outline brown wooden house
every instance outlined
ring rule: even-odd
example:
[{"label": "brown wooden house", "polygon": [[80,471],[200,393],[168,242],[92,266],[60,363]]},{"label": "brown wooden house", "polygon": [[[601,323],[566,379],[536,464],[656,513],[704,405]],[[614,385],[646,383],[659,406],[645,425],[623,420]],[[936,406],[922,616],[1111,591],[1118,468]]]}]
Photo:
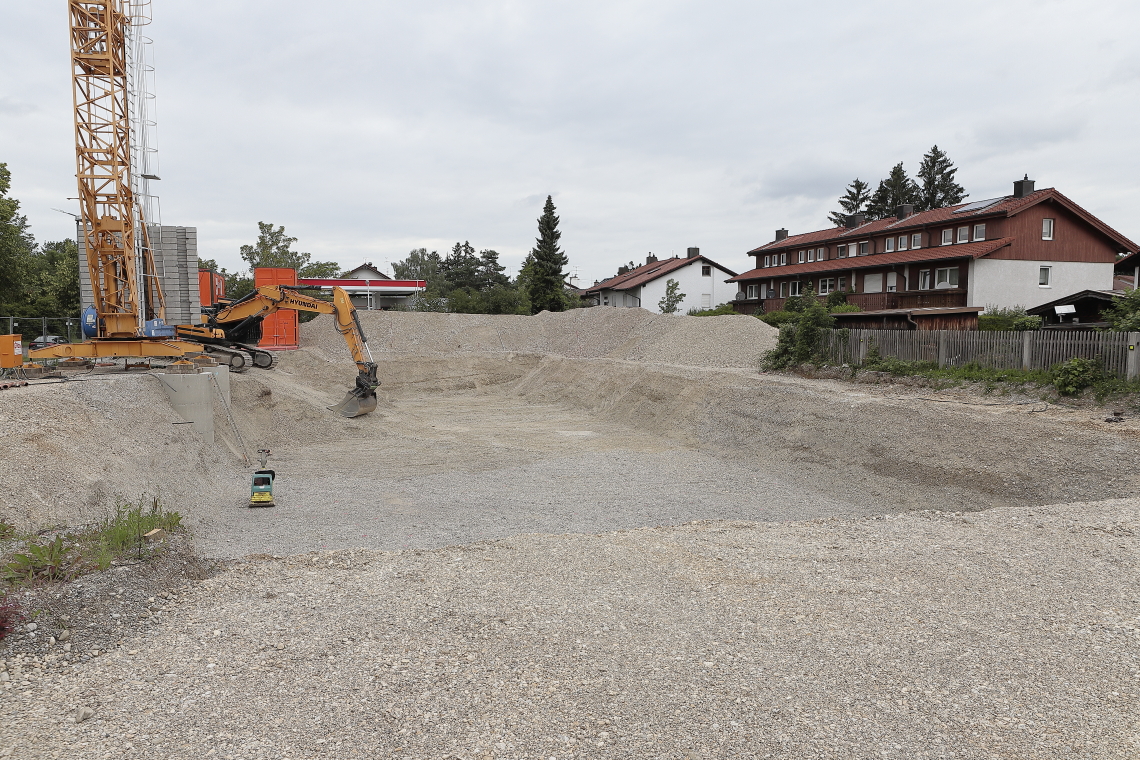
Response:
[{"label": "brown wooden house", "polygon": [[1075,291],[1112,289],[1114,264],[1122,254],[1136,252],[1138,246],[1054,189],[1034,190],[1034,182],[1027,179],[1015,182],[1013,195],[917,213],[909,206],[901,206],[894,217],[868,222],[858,213],[844,226],[792,236],[779,229],[775,240],[748,252],[756,258],[756,268],[730,279],[741,288],[733,306],[742,313],[780,311],[788,297],[802,294],[809,283],[819,297],[837,290],[848,291],[848,301],[868,311],[938,307],[1032,307]]}]

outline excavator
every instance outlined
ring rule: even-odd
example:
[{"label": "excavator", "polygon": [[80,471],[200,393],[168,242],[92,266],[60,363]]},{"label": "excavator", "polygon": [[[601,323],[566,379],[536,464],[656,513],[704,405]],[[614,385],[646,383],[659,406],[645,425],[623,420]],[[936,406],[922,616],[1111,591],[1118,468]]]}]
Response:
[{"label": "excavator", "polygon": [[203,315],[203,323],[199,325],[179,325],[174,328],[178,338],[202,344],[207,352],[224,357],[231,368],[240,371],[245,368],[245,353],[250,356],[255,367],[267,369],[274,365],[275,357],[271,352],[255,347],[261,338],[263,319],[277,311],[283,309],[333,315],[337,332],[343,336],[358,370],[355,385],[340,403],[329,408],[344,417],[356,417],[373,411],[376,406],[377,371],[355,309],[346,291],[334,286],[332,302],[305,295],[295,287],[279,285],[265,285],[238,299],[223,299]]}]

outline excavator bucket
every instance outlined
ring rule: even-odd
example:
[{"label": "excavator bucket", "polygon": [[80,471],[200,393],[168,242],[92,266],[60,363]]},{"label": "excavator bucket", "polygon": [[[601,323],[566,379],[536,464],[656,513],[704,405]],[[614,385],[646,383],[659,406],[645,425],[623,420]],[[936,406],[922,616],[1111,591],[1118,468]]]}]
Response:
[{"label": "excavator bucket", "polygon": [[354,388],[348,392],[342,401],[329,409],[347,418],[357,417],[371,412],[377,407],[376,389],[379,385],[377,378],[377,368],[375,364],[370,362],[357,365],[364,368],[359,371]]},{"label": "excavator bucket", "polygon": [[359,395],[359,389],[354,389],[347,393],[344,399],[338,404],[328,408],[344,417],[349,418],[360,416],[371,412],[377,407],[377,399],[374,391],[366,395]]}]

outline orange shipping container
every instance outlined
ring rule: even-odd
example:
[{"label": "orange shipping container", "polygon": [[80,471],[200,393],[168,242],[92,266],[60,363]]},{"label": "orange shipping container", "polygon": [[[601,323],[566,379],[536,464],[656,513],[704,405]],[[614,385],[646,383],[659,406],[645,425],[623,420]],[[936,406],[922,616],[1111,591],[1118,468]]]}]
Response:
[{"label": "orange shipping container", "polygon": [[200,303],[202,307],[211,307],[225,296],[225,277],[219,273],[200,269],[198,273],[200,297]]},{"label": "orange shipping container", "polygon": [[[298,329],[299,325],[298,312],[291,310],[280,310],[264,318],[262,326],[262,336],[259,346],[268,349],[298,349]],[[297,277],[296,270],[289,268],[254,268],[254,284],[256,288],[265,285],[297,285]]]}]

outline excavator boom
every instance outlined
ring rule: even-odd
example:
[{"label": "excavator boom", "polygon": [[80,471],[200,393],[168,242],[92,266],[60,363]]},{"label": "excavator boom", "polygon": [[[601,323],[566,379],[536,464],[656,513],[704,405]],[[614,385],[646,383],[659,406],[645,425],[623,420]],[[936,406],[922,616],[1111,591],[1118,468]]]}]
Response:
[{"label": "excavator boom", "polygon": [[337,332],[343,337],[359,372],[354,386],[340,403],[329,408],[345,417],[356,417],[373,411],[376,406],[377,371],[355,309],[346,291],[338,287],[333,288],[333,302],[329,302],[298,292],[296,288],[278,285],[265,285],[238,300],[222,303],[203,325],[179,325],[177,331],[178,336],[208,343],[239,346],[248,341],[256,344],[263,319],[281,309],[333,315]]}]

